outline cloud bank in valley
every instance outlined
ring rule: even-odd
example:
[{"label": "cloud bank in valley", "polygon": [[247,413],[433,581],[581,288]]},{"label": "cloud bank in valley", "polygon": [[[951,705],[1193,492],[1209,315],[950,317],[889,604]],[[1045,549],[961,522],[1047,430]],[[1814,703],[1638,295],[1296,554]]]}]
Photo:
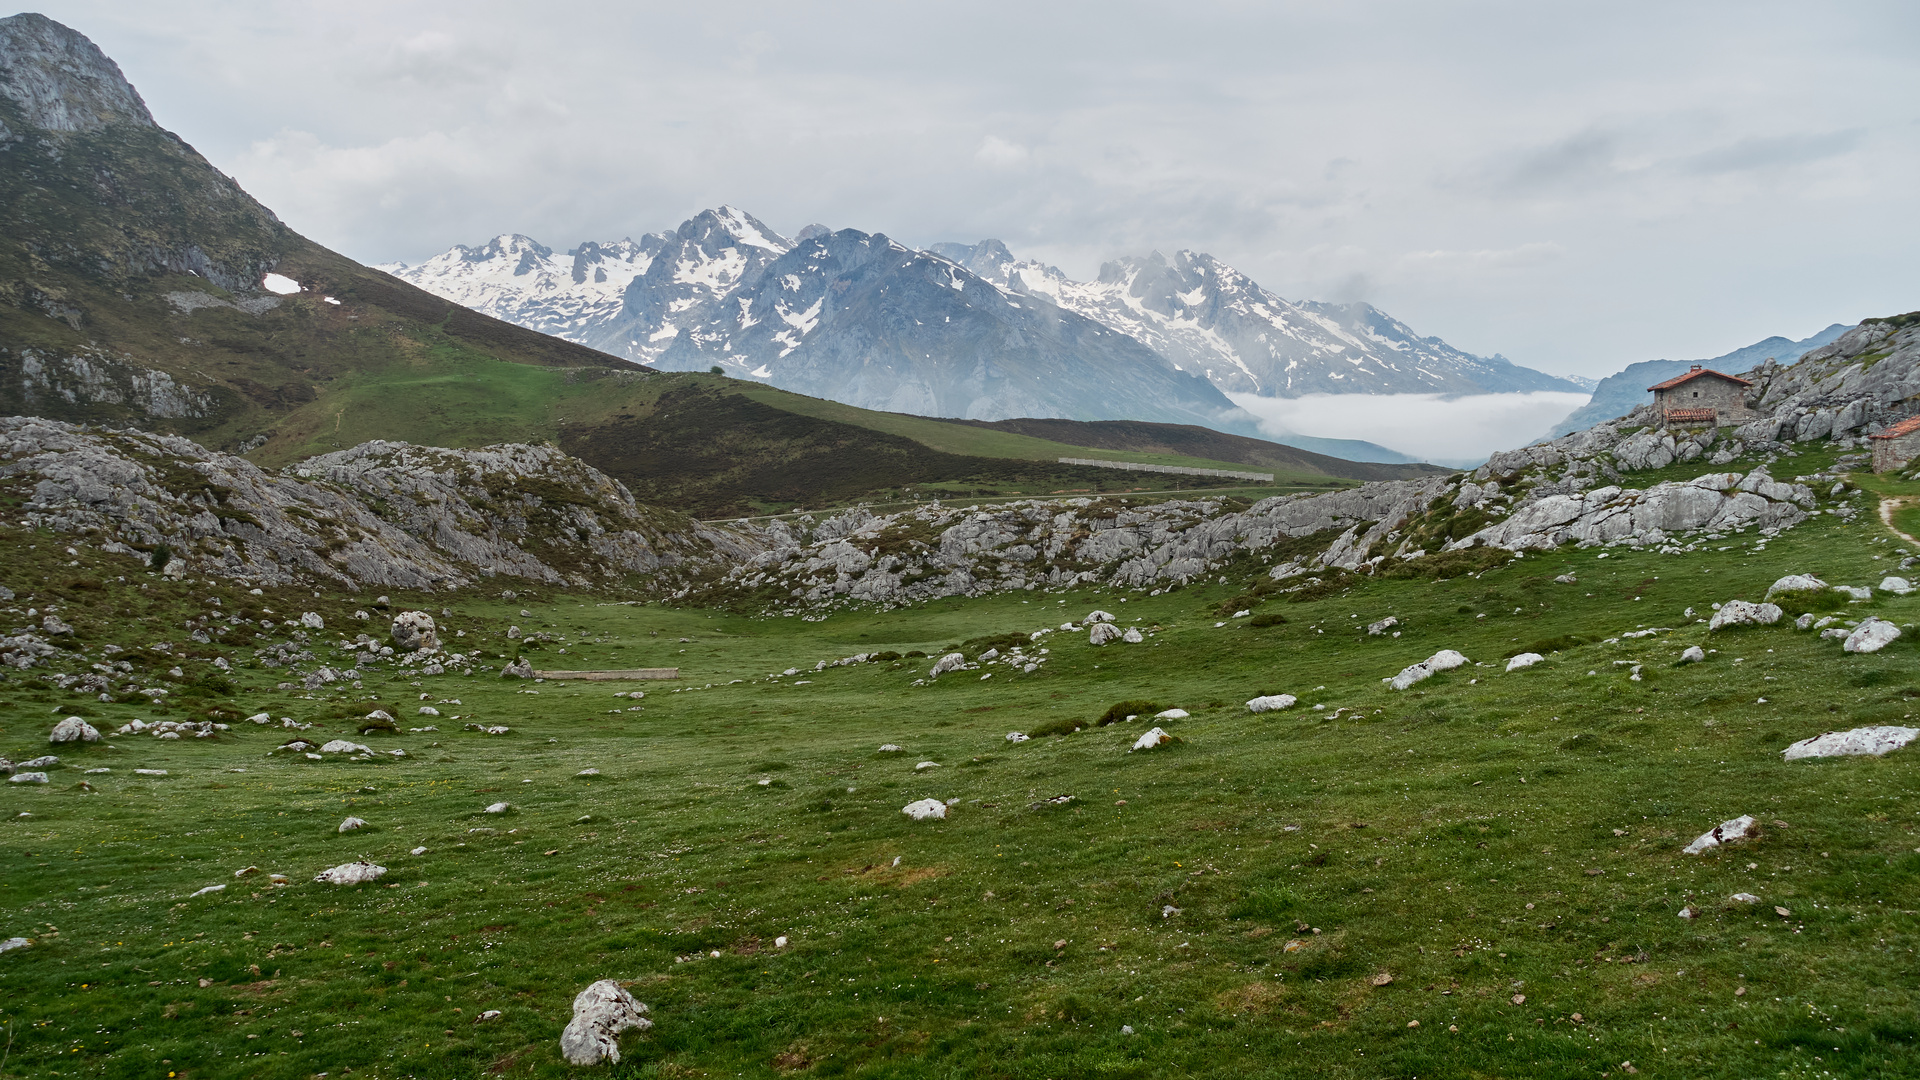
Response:
[{"label": "cloud bank in valley", "polygon": [[1297,434],[1316,437],[1365,440],[1438,464],[1457,466],[1477,465],[1494,451],[1529,444],[1589,399],[1581,393],[1535,392],[1447,397],[1431,394],[1366,395],[1313,395],[1297,398],[1260,397],[1248,394],[1229,394],[1234,403],[1258,418],[1261,429],[1269,435]]}]

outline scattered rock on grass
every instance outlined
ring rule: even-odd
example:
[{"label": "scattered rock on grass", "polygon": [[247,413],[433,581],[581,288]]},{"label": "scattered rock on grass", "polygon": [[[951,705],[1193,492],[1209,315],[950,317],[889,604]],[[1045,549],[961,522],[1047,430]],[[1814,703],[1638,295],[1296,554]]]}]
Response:
[{"label": "scattered rock on grass", "polygon": [[375,880],[384,875],[388,869],[384,867],[362,860],[333,867],[318,874],[313,880],[318,883],[344,885],[358,884]]},{"label": "scattered rock on grass", "polygon": [[1727,843],[1752,837],[1755,833],[1755,819],[1748,814],[1723,822],[1708,832],[1703,834],[1684,849],[1685,854],[1698,854]]},{"label": "scattered rock on grass", "polygon": [[1152,749],[1174,741],[1174,737],[1157,726],[1144,733],[1132,746],[1130,752]]},{"label": "scattered rock on grass", "polygon": [[1705,662],[1706,656],[1704,651],[1699,645],[1687,647],[1681,655],[1679,663],[1684,664]]},{"label": "scattered rock on grass", "polygon": [[15,773],[7,779],[9,783],[21,784],[34,783],[45,784],[50,782],[46,773],[37,771],[25,771]]},{"label": "scattered rock on grass", "polygon": [[344,753],[351,753],[372,754],[371,749],[363,744],[359,744],[343,739],[334,739],[320,746],[319,752],[323,754]]},{"label": "scattered rock on grass", "polygon": [[512,809],[510,804],[506,802],[497,802],[486,807],[483,812],[489,814],[504,814]]},{"label": "scattered rock on grass", "polygon": [[904,807],[902,812],[914,820],[943,819],[947,816],[947,804],[936,799],[928,798],[909,803]]},{"label": "scattered rock on grass", "polygon": [[1101,646],[1113,641],[1122,639],[1124,635],[1121,629],[1110,622],[1096,622],[1089,625],[1089,644],[1096,646]]},{"label": "scattered rock on grass", "polygon": [[1376,636],[1384,634],[1400,623],[1396,617],[1390,616],[1384,619],[1369,624],[1365,629],[1370,636]]},{"label": "scattered rock on grass", "polygon": [[1756,895],[1745,892],[1739,892],[1734,894],[1730,898],[1731,901],[1748,904],[1756,904],[1760,902],[1761,898]]},{"label": "scattered rock on grass", "polygon": [[1144,636],[1138,628],[1128,628],[1121,636],[1121,640],[1125,643],[1134,644],[1143,643],[1145,639]]},{"label": "scattered rock on grass", "polygon": [[1404,668],[1398,675],[1382,680],[1395,690],[1403,690],[1437,673],[1457,668],[1469,663],[1468,658],[1456,650],[1441,650],[1426,660]]},{"label": "scattered rock on grass", "polygon": [[1526,668],[1538,663],[1544,660],[1544,655],[1531,652],[1523,652],[1510,658],[1505,670],[1509,672]]},{"label": "scattered rock on grass", "polygon": [[338,827],[337,832],[342,833],[359,830],[370,826],[366,821],[356,816],[349,816],[342,821]]},{"label": "scattered rock on grass", "polygon": [[49,744],[62,744],[76,742],[97,742],[101,737],[99,731],[79,717],[70,716],[56,724],[49,735]]},{"label": "scattered rock on grass", "polygon": [[562,1032],[560,1043],[562,1055],[572,1064],[582,1066],[619,1062],[621,1056],[617,1042],[618,1033],[629,1029],[648,1030],[654,1025],[646,1017],[647,1007],[637,1001],[614,980],[606,979],[595,982],[575,997],[573,1004],[573,1016]]},{"label": "scattered rock on grass", "polygon": [[213,893],[223,892],[227,889],[227,885],[223,883],[204,887],[192,893],[189,898],[193,898]]},{"label": "scattered rock on grass", "polygon": [[506,678],[528,679],[533,678],[533,670],[529,661],[522,657],[511,661],[504,666],[501,672],[501,677]]},{"label": "scattered rock on grass", "polygon": [[32,946],[33,942],[29,938],[15,936],[0,942],[0,953],[11,951]]},{"label": "scattered rock on grass", "polygon": [[1006,739],[1009,743],[1018,743],[1030,740],[1030,736],[1018,731],[1007,732]]},{"label": "scattered rock on grass", "polygon": [[1171,708],[1155,714],[1154,719],[1161,720],[1183,720],[1189,718],[1190,714],[1185,710],[1177,708]]},{"label": "scattered rock on grass", "polygon": [[1920,728],[1893,726],[1871,726],[1836,732],[1832,731],[1793,743],[1781,752],[1785,760],[1847,756],[1880,756],[1903,747],[1920,735]]},{"label": "scattered rock on grass", "polygon": [[886,753],[894,753],[901,752],[902,748],[898,745],[889,743],[890,744],[883,744],[879,747],[877,752]]},{"label": "scattered rock on grass", "polygon": [[1260,713],[1287,709],[1298,701],[1294,695],[1280,694],[1256,697],[1247,701],[1245,706],[1253,713]]},{"label": "scattered rock on grass", "polygon": [[916,764],[915,770],[918,771],[942,767],[936,762],[928,760],[929,761],[922,761]]},{"label": "scattered rock on grass", "polygon": [[1113,623],[1115,618],[1112,614],[1103,610],[1093,610],[1086,618],[1082,620],[1084,624],[1103,623]]},{"label": "scattered rock on grass", "polygon": [[1890,622],[1876,618],[1869,618],[1848,634],[1843,643],[1843,651],[1850,653],[1874,653],[1901,636],[1900,627]]},{"label": "scattered rock on grass", "polygon": [[1895,576],[1888,576],[1883,578],[1878,587],[1881,591],[1899,595],[1906,595],[1914,591],[1914,587],[1908,579]]},{"label": "scattered rock on grass", "polygon": [[1709,622],[1709,630],[1716,630],[1730,626],[1755,625],[1772,625],[1778,622],[1784,613],[1779,606],[1769,603],[1754,603],[1736,600],[1724,603]]}]

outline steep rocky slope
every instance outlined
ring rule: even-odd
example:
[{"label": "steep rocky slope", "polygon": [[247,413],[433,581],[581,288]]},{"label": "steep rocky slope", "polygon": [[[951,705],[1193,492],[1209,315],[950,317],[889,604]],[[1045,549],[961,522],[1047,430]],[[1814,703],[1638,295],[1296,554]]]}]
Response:
[{"label": "steep rocky slope", "polygon": [[38,14],[0,18],[0,268],[0,410],[188,433],[211,445],[236,448],[353,377],[426,361],[490,360],[551,367],[626,366],[613,357],[468,311],[324,249],[294,232],[175,135],[160,128],[118,68],[82,35]]}]

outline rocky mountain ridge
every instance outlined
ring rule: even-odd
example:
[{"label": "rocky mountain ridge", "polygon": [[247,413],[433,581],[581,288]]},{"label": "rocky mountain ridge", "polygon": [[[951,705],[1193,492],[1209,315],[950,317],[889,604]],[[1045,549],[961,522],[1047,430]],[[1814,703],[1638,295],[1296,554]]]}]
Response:
[{"label": "rocky mountain ridge", "polygon": [[756,548],[751,536],[708,528],[674,513],[636,504],[619,483],[549,446],[505,446],[459,451],[376,441],[270,473],[237,456],[206,449],[183,437],[97,428],[32,417],[0,417],[0,486],[18,499],[17,528],[43,529],[134,560],[168,576],[218,576],[255,584],[324,583],[337,588],[459,589],[499,576],[588,588],[723,557],[745,557]]},{"label": "rocky mountain ridge", "polygon": [[1693,361],[1656,360],[1637,362],[1601,380],[1593,387],[1590,401],[1554,427],[1547,438],[1557,438],[1627,414],[1636,407],[1651,402],[1647,387],[1685,373],[1695,364],[1726,373],[1742,372],[1772,358],[1784,365],[1795,363],[1803,356],[1838,339],[1850,327],[1834,323],[1818,333],[1800,341],[1774,336],[1717,357]]},{"label": "rocky mountain ridge", "polygon": [[[12,488],[23,507],[20,522],[148,561],[171,574],[198,573],[272,582],[317,581],[453,590],[502,576],[580,587],[623,587],[670,600],[813,618],[847,605],[899,606],[945,596],[1102,585],[1162,591],[1256,560],[1272,594],[1334,586],[1345,573],[1451,576],[1527,551],[1568,543],[1689,551],[1732,530],[1787,530],[1815,513],[1858,514],[1850,488],[1832,473],[1774,476],[1811,439],[1849,449],[1920,402],[1920,315],[1865,323],[1794,366],[1765,365],[1752,373],[1758,419],[1729,429],[1662,429],[1648,409],[1562,439],[1497,454],[1472,475],[1369,483],[1354,489],[1245,502],[1222,498],[1150,501],[1113,498],[1021,501],[964,509],[928,504],[888,515],[864,510],[708,526],[637,505],[619,484],[551,447],[502,446],[464,452],[378,442],[304,461],[276,475],[184,440],[16,417],[0,421],[0,488]],[[1631,474],[1694,462],[1717,465],[1752,463],[1634,489]]]}]

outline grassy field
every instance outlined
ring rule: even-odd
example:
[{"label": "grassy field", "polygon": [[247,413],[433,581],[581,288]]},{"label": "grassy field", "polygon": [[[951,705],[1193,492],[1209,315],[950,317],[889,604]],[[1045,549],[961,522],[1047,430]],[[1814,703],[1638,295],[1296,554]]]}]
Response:
[{"label": "grassy field", "polygon": [[[86,715],[96,726],[265,712],[407,757],[356,763],[273,752],[293,734],[240,722],[216,740],[119,736],[61,754],[48,785],[7,784],[0,802],[0,934],[34,941],[0,956],[0,1076],[256,1077],[699,1076],[1283,1077],[1910,1076],[1920,1072],[1914,949],[1920,847],[1915,757],[1783,763],[1786,742],[1855,724],[1910,722],[1920,685],[1914,634],[1871,656],[1784,627],[1709,634],[1682,612],[1761,593],[1788,571],[1875,586],[1905,552],[1866,511],[1852,524],[1824,515],[1763,545],[1744,533],[1689,555],[1555,551],[1454,581],[1363,580],[1344,593],[1256,607],[1264,626],[1216,614],[1246,574],[1152,598],[1095,590],[998,596],[812,622],[618,604],[590,595],[393,597],[438,613],[449,647],[485,653],[473,677],[374,673],[308,696],[253,659],[256,640],[192,643],[183,620],[210,612],[327,619],[306,646],[324,662],[352,663],[327,644],[385,626],[351,618],[374,598],[161,583],[135,565],[8,531],[16,626],[53,603],[95,660],[109,642],[172,704],[104,703],[14,672],[0,689],[0,754],[35,757],[59,716]],[[1097,606],[1152,632],[1144,644],[1089,647],[1084,632],[1051,635],[1038,671],[990,665],[923,684],[925,657],[808,670],[857,652],[935,653],[974,637],[1077,621]],[[570,1070],[556,1052],[573,994],[600,977],[626,981],[656,1022],[611,1069]],[[553,637],[527,653],[541,669],[679,665],[679,682],[629,684],[499,681],[509,624]],[[1144,722],[1092,725],[1116,701],[1186,708],[1170,746],[1130,754]],[[1679,851],[1697,834],[1744,812],[1761,820],[1762,837],[1703,857]],[[1396,694],[1380,680],[1444,647],[1477,662]],[[378,883],[343,888],[311,882],[318,871],[359,857],[389,867]],[[947,821],[911,822],[900,808],[921,797],[955,801]],[[1920,595],[1847,606],[1915,622]],[[358,734],[354,716],[391,710],[404,734]],[[1250,716],[1242,702],[1272,692],[1300,697],[1289,711]],[[1064,720],[1086,730],[1012,745],[1004,736]],[[1509,675],[1501,658],[1530,647],[1548,659]],[[1674,666],[1694,643],[1713,650],[1704,664]],[[497,737],[461,730],[470,720],[512,728]],[[1400,637],[1359,629],[1392,614]]]}]

